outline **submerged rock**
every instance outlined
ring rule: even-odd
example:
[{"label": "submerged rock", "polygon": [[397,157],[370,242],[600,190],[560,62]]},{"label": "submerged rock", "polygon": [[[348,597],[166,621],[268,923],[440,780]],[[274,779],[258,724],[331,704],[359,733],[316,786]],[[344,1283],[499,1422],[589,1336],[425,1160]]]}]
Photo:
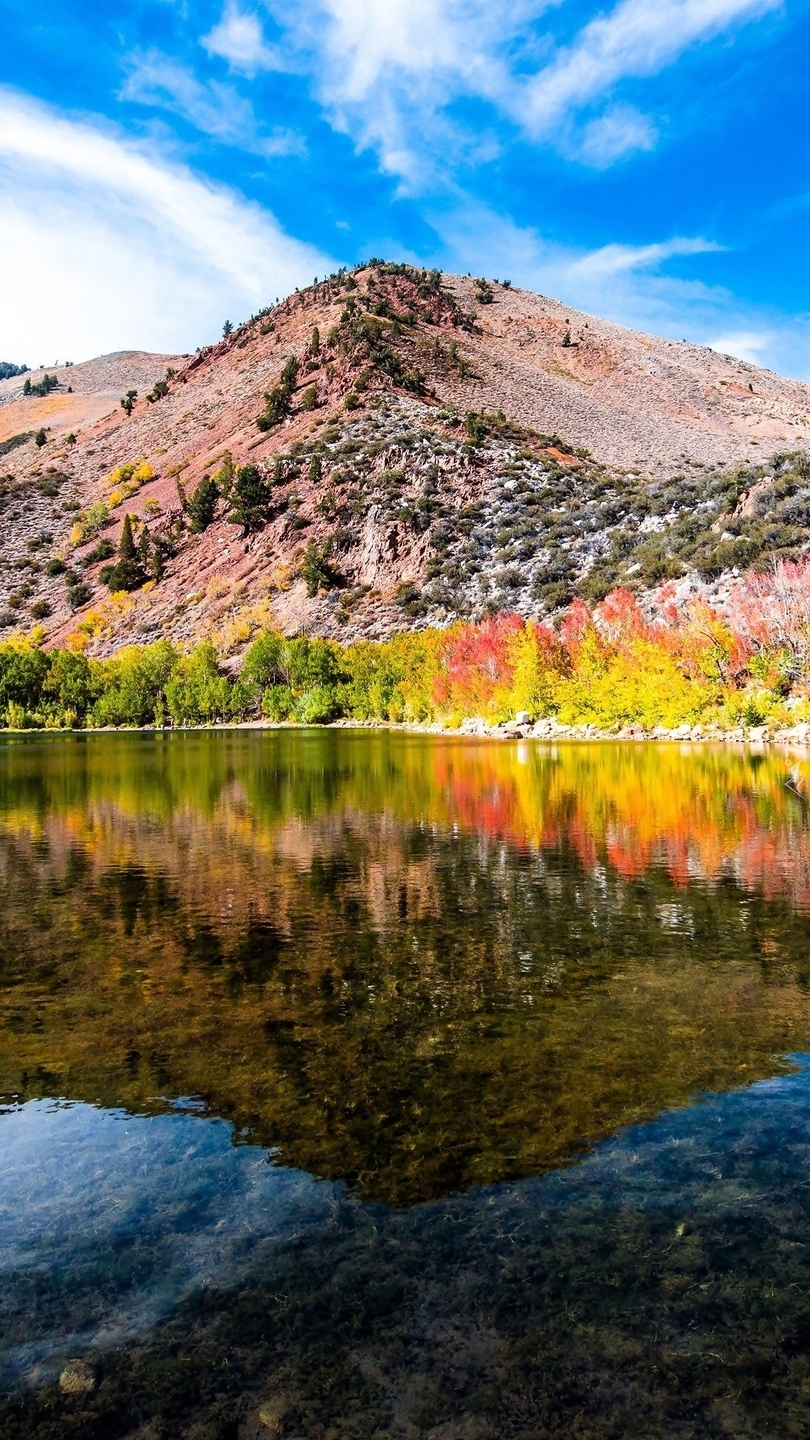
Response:
[{"label": "submerged rock", "polygon": [[94,1369],[86,1360],[76,1359],[67,1362],[59,1377],[59,1386],[63,1393],[75,1395],[92,1393],[96,1386],[96,1377]]},{"label": "submerged rock", "polygon": [[259,1408],[257,1417],[260,1424],[270,1435],[281,1435],[284,1422],[290,1411],[291,1407],[289,1398],[283,1394],[271,1398],[264,1402]]}]

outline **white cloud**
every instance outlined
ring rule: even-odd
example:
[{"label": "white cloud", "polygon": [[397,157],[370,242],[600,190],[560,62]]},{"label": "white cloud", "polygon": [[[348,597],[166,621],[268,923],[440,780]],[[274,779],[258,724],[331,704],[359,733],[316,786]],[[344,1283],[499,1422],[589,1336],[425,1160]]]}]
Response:
[{"label": "white cloud", "polygon": [[169,110],[187,120],[201,131],[225,143],[268,157],[302,152],[304,148],[302,138],[290,131],[276,130],[270,135],[262,134],[250,103],[229,86],[215,81],[201,83],[191,71],[160,54],[154,51],[130,58],[130,73],[121,91],[121,98]]},{"label": "white cloud", "polygon": [[528,104],[527,124],[536,133],[547,133],[568,111],[599,99],[619,81],[629,77],[643,77],[658,73],[694,44],[703,42],[737,24],[758,18],[781,5],[782,0],[653,0],[623,0],[610,14],[599,16],[584,27],[571,46],[561,50],[547,67],[538,74],[528,86],[524,98]]},{"label": "white cloud", "polygon": [[721,354],[729,354],[757,365],[767,364],[769,354],[779,337],[772,331],[761,331],[743,330],[726,333],[712,338],[706,342],[710,348]]},{"label": "white cloud", "polygon": [[233,70],[251,76],[262,70],[282,70],[287,67],[280,49],[267,45],[260,19],[255,13],[241,10],[238,4],[232,1],[227,5],[221,20],[201,42],[209,54],[225,59]]},{"label": "white cloud", "polygon": [[570,274],[586,281],[593,281],[612,278],[618,274],[656,268],[670,258],[718,251],[722,247],[701,237],[675,237],[668,241],[639,246],[614,243],[586,252],[581,258],[572,260],[569,267]]},{"label": "white cloud", "polygon": [[0,89],[0,352],[5,358],[68,355],[75,360],[105,351],[131,347],[182,352],[217,337],[224,318],[237,320],[333,267],[322,253],[286,235],[271,214],[227,188],[201,179],[190,170],[86,122],[68,118],[5,89]]},{"label": "white cloud", "polygon": [[[587,117],[579,133],[580,115],[602,105],[622,80],[652,76],[676,61],[684,51],[780,7],[782,0],[624,0],[583,27],[569,46],[555,48],[553,36],[537,27],[541,16],[561,0],[517,0],[505,7],[486,0],[315,0],[292,7],[284,0],[266,0],[286,38],[285,54],[312,73],[316,92],[333,124],[378,153],[383,170],[402,177],[411,188],[431,184],[458,159],[468,158],[475,137],[447,118],[450,105],[461,97],[480,99],[535,139],[553,143],[590,166],[605,167],[633,150],[651,150],[657,138],[654,122],[623,103],[609,104],[605,114]],[[264,42],[259,26],[245,43],[245,56],[261,53]],[[228,9],[220,25],[227,29],[241,12]]]},{"label": "white cloud", "polygon": [[585,126],[575,149],[576,156],[585,163],[599,169],[606,168],[625,155],[638,150],[651,151],[655,146],[658,136],[656,128],[649,119],[630,106],[616,106]]}]

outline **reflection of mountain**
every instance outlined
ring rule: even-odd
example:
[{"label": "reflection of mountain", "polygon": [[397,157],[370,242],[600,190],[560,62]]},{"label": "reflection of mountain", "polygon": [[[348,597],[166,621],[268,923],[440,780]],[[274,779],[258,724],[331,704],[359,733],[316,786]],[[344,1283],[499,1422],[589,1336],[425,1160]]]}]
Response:
[{"label": "reflection of mountain", "polygon": [[559,1165],[593,1139],[695,1094],[773,1073],[774,1053],[801,1048],[810,1034],[805,907],[810,848],[804,805],[781,758],[671,748],[478,746],[412,736],[288,733],[163,736],[98,736],[86,741],[10,745],[0,750],[0,938],[4,995],[0,1087],[30,1096],[55,1093],[139,1110],[159,1107],[157,1096],[203,1095],[211,1109],[279,1150],[283,1161],[331,1178],[345,1177],[363,1194],[403,1203]]}]

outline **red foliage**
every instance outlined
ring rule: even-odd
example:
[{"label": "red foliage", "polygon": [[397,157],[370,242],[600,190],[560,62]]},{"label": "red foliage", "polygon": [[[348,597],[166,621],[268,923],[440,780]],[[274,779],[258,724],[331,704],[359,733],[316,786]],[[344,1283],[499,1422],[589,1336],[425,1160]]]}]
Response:
[{"label": "red foliage", "polygon": [[457,709],[468,714],[486,714],[497,689],[508,687],[511,682],[513,669],[510,659],[511,642],[524,626],[523,620],[515,614],[505,613],[486,619],[479,624],[464,624],[449,630],[440,654],[440,668],[434,680],[433,700],[441,708]]}]

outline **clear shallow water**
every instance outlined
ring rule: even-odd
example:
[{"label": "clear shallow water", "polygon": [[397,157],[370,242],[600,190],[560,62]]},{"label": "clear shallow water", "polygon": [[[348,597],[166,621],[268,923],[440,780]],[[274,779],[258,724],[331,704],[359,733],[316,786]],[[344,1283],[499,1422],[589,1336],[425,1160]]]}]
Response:
[{"label": "clear shallow water", "polygon": [[[2,1433],[23,1436],[222,1436],[253,1433],[263,1400],[282,1397],[288,1436],[807,1435],[810,1397],[810,1114],[808,969],[810,845],[802,764],[780,758],[644,747],[501,747],[412,737],[316,733],[38,739],[0,748],[0,984],[0,1364],[7,1392]],[[63,1397],[54,1382],[65,1357],[87,1353],[99,1363],[92,1396]]]}]

